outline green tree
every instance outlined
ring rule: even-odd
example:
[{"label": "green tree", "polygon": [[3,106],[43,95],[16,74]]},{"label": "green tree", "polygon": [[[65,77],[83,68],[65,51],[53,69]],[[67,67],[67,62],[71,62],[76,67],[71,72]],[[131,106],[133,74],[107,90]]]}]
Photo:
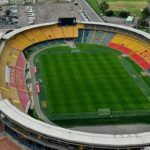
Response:
[{"label": "green tree", "polygon": [[146,9],[145,7],[141,13],[141,18],[145,20],[146,19],[147,19],[150,15],[149,7],[146,7]]},{"label": "green tree", "polygon": [[104,15],[106,11],[107,10],[109,9],[109,4],[107,2],[103,1],[100,3],[99,2],[99,7],[102,11]]},{"label": "green tree", "polygon": [[141,16],[138,22],[138,26],[149,26],[150,16],[150,10],[149,6],[145,8],[144,8],[141,13]]}]

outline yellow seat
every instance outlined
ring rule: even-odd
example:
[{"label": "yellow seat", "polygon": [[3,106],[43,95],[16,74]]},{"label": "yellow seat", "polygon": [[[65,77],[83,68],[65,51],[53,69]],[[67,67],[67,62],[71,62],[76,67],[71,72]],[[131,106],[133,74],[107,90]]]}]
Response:
[{"label": "yellow seat", "polygon": [[21,33],[18,34],[9,39],[6,43],[9,47],[14,48],[20,51],[21,51],[30,45],[31,45],[31,41]]},{"label": "yellow seat", "polygon": [[111,41],[113,43],[120,44],[118,45],[123,45],[131,50],[131,52],[132,52],[139,55],[143,58],[148,62],[149,62],[149,58],[150,48],[149,44],[144,42],[145,41],[140,41],[140,39],[136,39],[135,37],[131,37],[126,35],[121,34],[117,34]]},{"label": "yellow seat", "polygon": [[[17,90],[15,87],[7,85],[9,84],[7,83],[6,83],[5,79],[6,73],[5,75],[6,66],[16,66],[16,64],[18,57],[23,50],[29,46],[30,46],[33,44],[38,43],[42,41],[53,39],[66,38],[71,38],[78,37],[78,30],[84,28],[84,25],[82,24],[78,24],[78,25],[70,27],[58,27],[58,25],[51,25],[43,27],[39,27],[23,31],[22,32],[15,35],[9,39],[5,42],[5,45],[0,55],[0,70],[1,68],[0,75],[0,90],[2,97],[2,98],[10,100],[11,103],[21,110],[22,110],[21,102],[20,102]],[[11,77],[13,83],[13,79],[14,81],[16,77],[15,73],[13,77],[12,75]],[[12,71],[16,72],[14,70],[10,70]]]}]

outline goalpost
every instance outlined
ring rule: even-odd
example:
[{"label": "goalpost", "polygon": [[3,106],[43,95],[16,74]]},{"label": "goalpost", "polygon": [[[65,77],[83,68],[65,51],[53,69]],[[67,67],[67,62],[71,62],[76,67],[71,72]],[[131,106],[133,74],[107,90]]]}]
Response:
[{"label": "goalpost", "polygon": [[76,49],[72,50],[69,52],[72,54],[79,54],[80,52],[80,50]]},{"label": "goalpost", "polygon": [[110,109],[108,108],[104,108],[106,109],[98,109],[98,115],[101,116],[110,116],[111,114]]}]

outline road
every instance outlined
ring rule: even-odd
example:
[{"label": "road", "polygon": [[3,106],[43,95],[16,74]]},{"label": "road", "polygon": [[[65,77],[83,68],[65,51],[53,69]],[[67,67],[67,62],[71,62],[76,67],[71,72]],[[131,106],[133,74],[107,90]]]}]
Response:
[{"label": "road", "polygon": [[76,1],[80,7],[87,15],[92,22],[104,22],[102,18],[98,15],[97,14],[90,6],[86,1],[87,0],[76,0]]}]

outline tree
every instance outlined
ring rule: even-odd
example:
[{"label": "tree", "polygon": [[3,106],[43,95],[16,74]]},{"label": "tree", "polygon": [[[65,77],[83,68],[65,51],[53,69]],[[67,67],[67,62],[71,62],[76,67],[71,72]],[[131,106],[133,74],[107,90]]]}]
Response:
[{"label": "tree", "polygon": [[107,10],[105,14],[107,14],[105,15],[110,17],[114,16],[114,12],[111,10],[108,10],[108,12]]},{"label": "tree", "polygon": [[106,10],[110,8],[109,7],[108,3],[107,3],[104,1],[103,1],[99,4],[99,7],[102,11],[104,15],[106,11]]},{"label": "tree", "polygon": [[149,7],[146,7],[146,9],[145,7],[141,13],[141,18],[145,20],[146,19],[147,19],[150,15]]},{"label": "tree", "polygon": [[130,12],[126,11],[120,11],[119,16],[119,17],[126,18],[130,15]]},{"label": "tree", "polygon": [[149,26],[150,16],[150,12],[149,7],[147,7],[143,9],[141,13],[141,16],[138,23],[139,26]]}]

